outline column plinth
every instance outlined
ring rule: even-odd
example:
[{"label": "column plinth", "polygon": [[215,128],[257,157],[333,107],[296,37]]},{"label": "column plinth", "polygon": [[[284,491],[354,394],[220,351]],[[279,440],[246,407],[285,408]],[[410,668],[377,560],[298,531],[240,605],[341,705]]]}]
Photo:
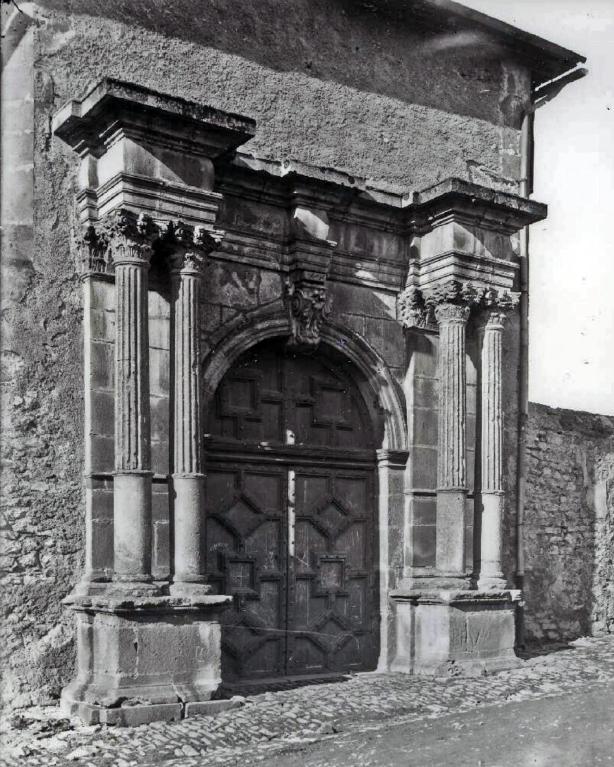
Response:
[{"label": "column plinth", "polygon": [[439,327],[439,412],[438,435],[438,478],[436,520],[436,566],[438,579],[453,587],[463,588],[468,585],[465,569],[465,524],[467,488],[466,483],[466,386],[465,333],[469,312],[469,306],[443,302],[435,308],[435,314]]},{"label": "column plinth", "polygon": [[151,256],[151,224],[143,217],[136,218],[121,211],[109,221],[109,239],[115,274],[116,315],[115,364],[115,441],[114,504],[114,545],[113,590],[135,596],[155,593],[159,590],[152,582],[151,565],[151,485],[152,481],[150,433],[148,314],[148,273]]},{"label": "column plinth", "polygon": [[478,587],[483,590],[504,589],[506,585],[501,565],[502,547],[502,526],[504,506],[503,475],[503,415],[502,392],[502,346],[505,314],[499,310],[489,311],[482,329],[481,362],[481,468],[482,483],[481,560]]}]

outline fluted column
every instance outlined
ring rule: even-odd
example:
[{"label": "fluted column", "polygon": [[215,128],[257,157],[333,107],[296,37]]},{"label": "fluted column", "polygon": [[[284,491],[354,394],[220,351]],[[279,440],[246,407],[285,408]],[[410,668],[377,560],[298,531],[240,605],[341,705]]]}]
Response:
[{"label": "fluted column", "polygon": [[439,413],[438,436],[438,478],[436,524],[436,568],[440,577],[458,581],[458,585],[465,585],[465,504],[467,491],[466,482],[466,385],[465,334],[469,311],[469,306],[444,302],[436,307],[435,314],[439,327]]},{"label": "fluted column", "polygon": [[487,312],[482,330],[481,363],[481,485],[482,514],[481,523],[481,561],[478,587],[484,589],[501,589],[506,587],[501,565],[502,543],[502,525],[504,502],[503,475],[502,345],[505,315],[500,309]]},{"label": "fluted column", "polygon": [[174,500],[174,577],[170,592],[177,594],[200,592],[206,594],[204,531],[205,527],[204,480],[202,449],[201,396],[202,386],[200,364],[200,297],[205,255],[219,242],[221,235],[197,228],[194,233],[178,228],[173,232],[174,251],[171,257],[174,303],[173,309],[174,329],[174,461],[173,478]]},{"label": "fluted column", "polygon": [[152,480],[151,463],[148,338],[148,271],[152,253],[150,223],[142,215],[138,220],[131,214],[120,212],[112,217],[108,227],[109,239],[115,274],[116,313],[115,352],[115,407],[114,538],[114,566],[113,579],[118,590],[134,595],[156,592],[151,573],[151,484]]}]

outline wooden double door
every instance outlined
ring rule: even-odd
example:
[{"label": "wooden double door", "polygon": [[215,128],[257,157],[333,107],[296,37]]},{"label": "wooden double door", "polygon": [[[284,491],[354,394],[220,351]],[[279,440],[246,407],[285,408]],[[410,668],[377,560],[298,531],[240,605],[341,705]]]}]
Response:
[{"label": "wooden double door", "polygon": [[206,535],[208,578],[218,592],[233,595],[233,605],[222,616],[222,670],[224,682],[310,674],[315,675],[373,669],[377,663],[379,624],[376,552],[374,448],[364,401],[349,377],[332,364],[316,358],[287,353],[278,345],[260,346],[239,360],[222,382],[210,412],[207,451]]}]

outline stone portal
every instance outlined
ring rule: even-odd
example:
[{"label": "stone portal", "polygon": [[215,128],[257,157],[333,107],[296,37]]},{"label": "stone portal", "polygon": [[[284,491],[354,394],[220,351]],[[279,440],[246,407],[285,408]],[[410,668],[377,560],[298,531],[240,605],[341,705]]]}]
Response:
[{"label": "stone portal", "polygon": [[259,159],[236,152],[256,131],[252,120],[107,79],[80,101],[71,102],[55,117],[54,132],[79,153],[85,380],[86,567],[68,603],[75,613],[79,651],[76,679],[63,691],[63,705],[90,721],[128,722],[184,716],[218,693],[221,683],[375,669],[412,673],[473,672],[513,665],[515,606],[521,595],[508,587],[502,564],[506,487],[504,479],[505,348],[517,349],[518,230],[546,215],[544,206],[518,196],[452,178],[410,195],[379,189],[337,171]]}]

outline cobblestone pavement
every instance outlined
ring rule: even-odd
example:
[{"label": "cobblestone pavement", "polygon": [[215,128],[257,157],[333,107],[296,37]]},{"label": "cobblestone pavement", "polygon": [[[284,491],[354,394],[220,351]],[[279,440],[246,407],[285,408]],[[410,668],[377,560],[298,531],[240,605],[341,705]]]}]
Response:
[{"label": "cobblestone pavement", "polygon": [[213,716],[198,716],[174,723],[155,723],[134,728],[82,726],[62,718],[56,708],[32,709],[14,714],[3,722],[1,765],[43,767],[74,765],[78,767],[145,767],[156,765],[167,767],[226,767],[257,764],[277,753],[305,747],[309,744],[382,720],[421,721],[496,703],[529,700],[587,689],[614,680],[614,641],[613,637],[579,639],[567,648],[524,660],[518,669],[476,678],[421,678],[398,674],[361,674],[344,681],[258,695],[246,699],[243,706]]}]

